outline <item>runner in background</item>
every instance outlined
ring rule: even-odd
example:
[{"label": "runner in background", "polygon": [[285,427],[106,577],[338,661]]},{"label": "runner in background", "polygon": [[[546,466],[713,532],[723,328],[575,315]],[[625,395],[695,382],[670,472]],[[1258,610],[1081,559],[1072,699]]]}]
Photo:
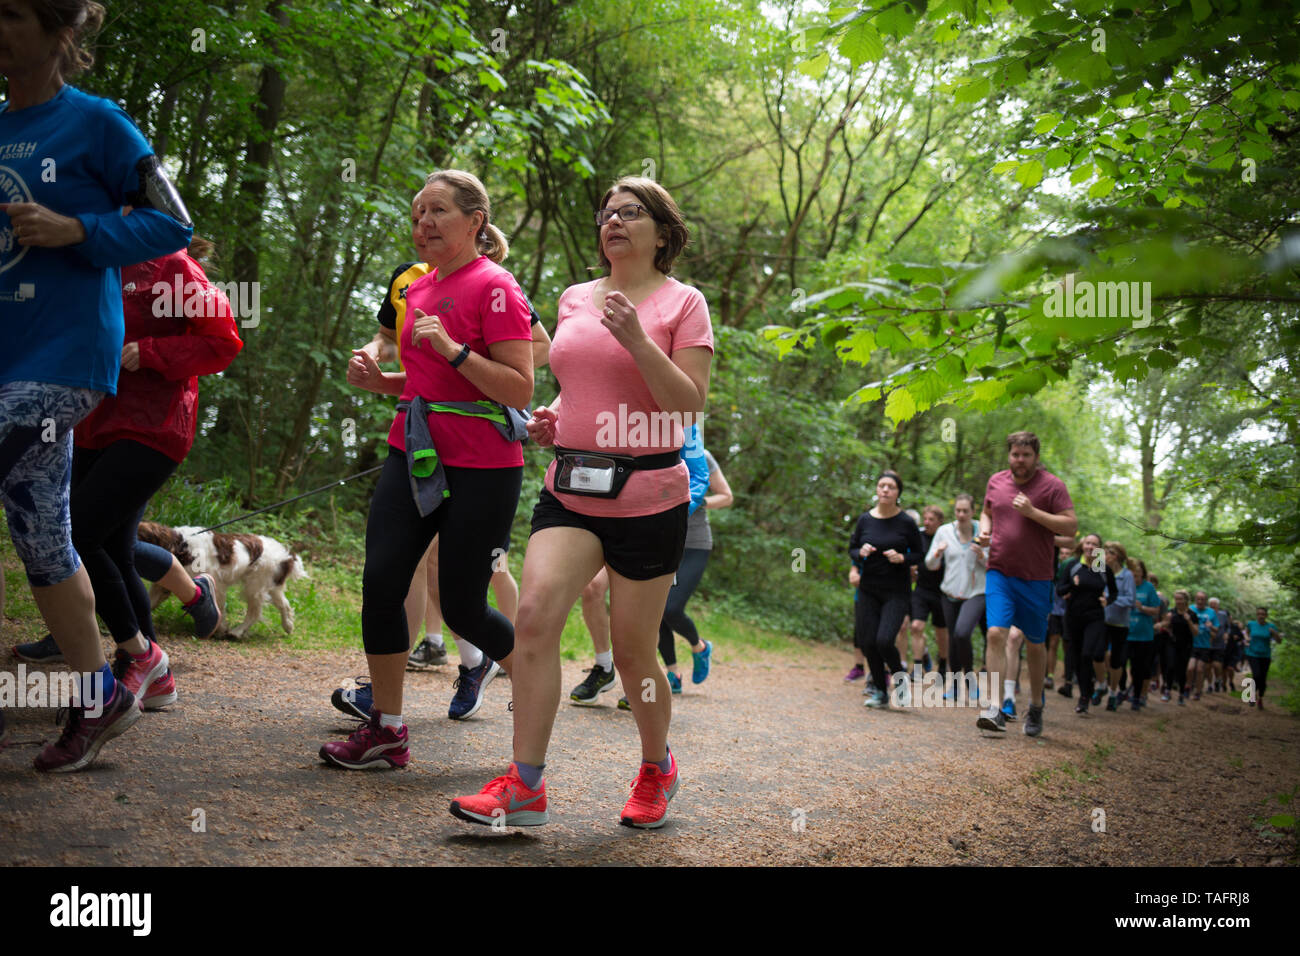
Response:
[{"label": "runner in background", "polygon": [[1169,633],[1172,647],[1171,665],[1172,687],[1176,685],[1179,691],[1178,704],[1184,706],[1190,692],[1193,646],[1199,627],[1199,619],[1190,606],[1188,591],[1176,590],[1174,597],[1174,606],[1166,615],[1166,627]]},{"label": "runner in background", "polygon": [[1172,682],[1171,677],[1173,672],[1172,661],[1173,648],[1172,637],[1168,629],[1168,617],[1169,605],[1165,595],[1159,588],[1158,575],[1152,574],[1149,578],[1151,584],[1156,588],[1159,601],[1159,612],[1155,620],[1155,661],[1151,691],[1160,691],[1162,702],[1169,702]]},{"label": "runner in background", "polygon": [[1130,619],[1127,638],[1129,648],[1131,672],[1130,700],[1132,710],[1137,711],[1147,704],[1148,680],[1152,671],[1155,649],[1154,622],[1158,619],[1160,612],[1158,595],[1155,588],[1148,580],[1145,563],[1135,558],[1130,558],[1127,565],[1136,582],[1134,607]]},{"label": "runner in background", "polygon": [[[932,572],[942,567],[943,577],[940,584],[945,622],[949,623],[949,667],[958,680],[967,679],[967,699],[979,700],[978,683],[974,676],[972,636],[976,625],[985,630],[985,597],[986,551],[975,542],[976,528],[973,521],[974,505],[972,496],[963,492],[954,499],[954,522],[938,527],[926,556],[925,564]],[[955,685],[945,683],[944,700],[961,696]]]},{"label": "runner in background", "polygon": [[[1127,566],[1127,552],[1120,542],[1112,541],[1105,544],[1105,558],[1107,566],[1114,574],[1117,588],[1117,597],[1106,605],[1105,611],[1108,645],[1107,663],[1109,674],[1109,693],[1106,710],[1115,711],[1121,701],[1128,696],[1126,692],[1121,696],[1124,689],[1125,668],[1127,660],[1127,640],[1129,620],[1136,600],[1134,576]],[[1093,703],[1099,702],[1099,695],[1094,693]],[[1106,671],[1101,676],[1104,685]]]},{"label": "runner in background", "polygon": [[[941,555],[938,569],[931,569],[927,560],[917,565],[913,591],[911,597],[911,614],[912,654],[913,664],[921,667],[923,673],[930,670],[925,637],[925,625],[928,617],[934,627],[939,672],[941,679],[947,674],[949,651],[949,634],[942,601],[943,559]],[[922,537],[925,553],[928,557],[936,533],[944,523],[944,513],[941,507],[930,505],[923,508]]]},{"label": "runner in background", "polygon": [[1067,575],[1070,562],[1082,555],[1082,547],[1077,544],[1072,547],[1060,545],[1057,552],[1057,568],[1052,597],[1053,603],[1048,625],[1048,672],[1045,678],[1045,687],[1052,690],[1058,643],[1061,647],[1064,660],[1062,685],[1056,690],[1067,699],[1072,697],[1074,676],[1073,659],[1069,646],[1069,637],[1065,629],[1065,601],[1058,589]]},{"label": "runner in background", "polygon": [[1216,613],[1208,604],[1206,591],[1196,591],[1194,612],[1197,619],[1197,629],[1194,636],[1187,680],[1192,684],[1194,702],[1201,699],[1202,687],[1213,659],[1212,644],[1219,630],[1219,621]]},{"label": "runner in background", "polygon": [[1226,635],[1224,625],[1224,615],[1220,608],[1220,600],[1216,597],[1210,597],[1207,602],[1210,608],[1216,615],[1219,627],[1211,635],[1211,648],[1210,667],[1211,675],[1207,692],[1219,692],[1223,690],[1224,657],[1226,646]]},{"label": "runner in background", "polygon": [[[1080,541],[1080,554],[1067,563],[1056,587],[1066,605],[1065,626],[1067,652],[1072,656],[1072,667],[1080,688],[1075,713],[1086,717],[1092,700],[1096,699],[1093,684],[1107,651],[1107,637],[1104,613],[1105,606],[1116,597],[1117,591],[1113,571],[1103,563],[1099,564],[1096,559],[1102,552],[1101,537],[1091,532]],[[1093,570],[1100,565],[1101,571]]]},{"label": "runner in background", "polygon": [[1262,606],[1257,608],[1255,620],[1249,621],[1247,627],[1249,642],[1245,651],[1245,657],[1251,672],[1251,678],[1254,683],[1254,693],[1249,702],[1252,707],[1257,706],[1261,712],[1264,708],[1264,697],[1268,672],[1271,661],[1273,643],[1280,642],[1283,636],[1280,631],[1267,620],[1268,609]]}]

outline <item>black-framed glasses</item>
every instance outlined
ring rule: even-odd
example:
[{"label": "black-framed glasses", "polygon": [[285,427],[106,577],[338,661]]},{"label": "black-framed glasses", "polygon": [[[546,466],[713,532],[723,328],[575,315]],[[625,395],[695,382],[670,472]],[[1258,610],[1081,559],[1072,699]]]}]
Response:
[{"label": "black-framed glasses", "polygon": [[616,209],[602,209],[595,212],[595,222],[598,227],[603,226],[617,215],[622,221],[633,221],[640,217],[643,213],[648,214],[648,210],[640,203],[628,203]]}]

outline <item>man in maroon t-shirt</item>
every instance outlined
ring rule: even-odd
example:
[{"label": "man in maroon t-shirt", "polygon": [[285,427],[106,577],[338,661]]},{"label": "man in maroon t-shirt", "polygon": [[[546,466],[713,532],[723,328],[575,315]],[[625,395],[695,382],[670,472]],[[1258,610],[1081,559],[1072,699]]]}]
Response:
[{"label": "man in maroon t-shirt", "polygon": [[1004,732],[1006,719],[1015,719],[1015,680],[1021,643],[1027,638],[1031,701],[1024,728],[1025,735],[1036,736],[1041,733],[1047,628],[1054,573],[1054,550],[1059,536],[1072,536],[1078,528],[1073,503],[1063,481],[1039,467],[1039,440],[1032,432],[1020,431],[1007,436],[1009,469],[995,474],[988,480],[976,543],[989,548],[986,582],[987,656],[990,667],[1006,664],[1001,708],[996,687],[990,688],[990,709],[977,720],[979,729]]}]

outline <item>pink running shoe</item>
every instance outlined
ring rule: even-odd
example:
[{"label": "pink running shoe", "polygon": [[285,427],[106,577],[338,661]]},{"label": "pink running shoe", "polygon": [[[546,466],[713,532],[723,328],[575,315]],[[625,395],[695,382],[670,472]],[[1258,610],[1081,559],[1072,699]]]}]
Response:
[{"label": "pink running shoe", "polygon": [[674,757],[669,753],[672,762],[670,774],[664,774],[654,763],[643,763],[637,778],[631,785],[633,792],[622,812],[620,823],[625,826],[640,828],[659,828],[666,822],[667,805],[677,791],[679,784],[678,767]]},{"label": "pink running shoe", "polygon": [[459,797],[450,803],[451,814],[462,820],[498,827],[507,826],[537,826],[549,822],[545,784],[544,779],[537,790],[530,790],[520,778],[516,765],[512,762],[506,775],[493,779],[476,795]]},{"label": "pink running shoe", "polygon": [[380,722],[381,714],[378,710],[372,710],[370,720],[362,725],[345,741],[335,741],[324,744],[319,752],[322,759],[339,767],[356,770],[371,769],[400,768],[406,766],[410,759],[408,730],[404,724],[400,730],[383,727]]},{"label": "pink running shoe", "polygon": [[50,772],[74,772],[91,764],[105,743],[129,729],[142,716],[135,696],[119,681],[112,696],[98,718],[89,717],[84,709],[74,706],[68,709],[68,720],[58,741],[46,746],[36,758],[34,763],[36,770]]},{"label": "pink running shoe", "polygon": [[865,676],[865,671],[861,665],[855,664],[845,676],[843,681],[851,683],[861,679]]},{"label": "pink running shoe", "polygon": [[137,658],[122,649],[117,650],[112,667],[114,677],[138,698],[142,710],[157,709],[175,702],[177,697],[173,676],[170,671],[168,655],[154,642],[150,641],[149,653],[143,658]]}]

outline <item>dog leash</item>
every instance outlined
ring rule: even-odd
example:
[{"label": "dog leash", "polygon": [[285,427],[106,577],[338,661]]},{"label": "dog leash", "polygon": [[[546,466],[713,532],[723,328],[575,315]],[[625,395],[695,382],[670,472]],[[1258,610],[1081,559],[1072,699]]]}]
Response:
[{"label": "dog leash", "polygon": [[236,517],[202,530],[196,533],[203,533],[215,530],[226,526],[279,508],[285,505],[342,485],[354,479],[368,475],[382,469],[384,465],[378,465],[367,470],[339,480],[260,509]]}]

